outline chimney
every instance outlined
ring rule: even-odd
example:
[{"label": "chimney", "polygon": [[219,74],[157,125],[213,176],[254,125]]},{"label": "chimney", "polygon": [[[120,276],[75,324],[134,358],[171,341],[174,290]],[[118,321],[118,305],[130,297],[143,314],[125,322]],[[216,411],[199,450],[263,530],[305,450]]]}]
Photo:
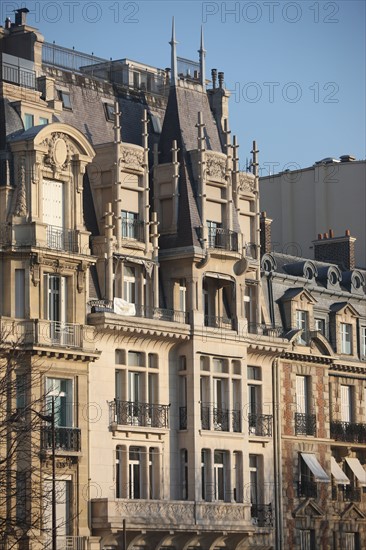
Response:
[{"label": "chimney", "polygon": [[346,271],[353,270],[355,267],[355,244],[356,238],[351,236],[349,228],[346,230],[344,236],[334,237],[334,231],[329,228],[329,233],[324,235],[323,240],[321,234],[318,234],[318,240],[313,241],[314,247],[314,260],[336,264],[341,270]]},{"label": "chimney", "polygon": [[15,26],[24,26],[26,25],[26,21],[27,15],[29,12],[30,11],[26,8],[22,8],[15,10]]},{"label": "chimney", "polygon": [[271,245],[271,225],[273,220],[267,217],[266,212],[261,212],[260,217],[260,238],[261,256],[267,253],[270,253],[272,248]]}]

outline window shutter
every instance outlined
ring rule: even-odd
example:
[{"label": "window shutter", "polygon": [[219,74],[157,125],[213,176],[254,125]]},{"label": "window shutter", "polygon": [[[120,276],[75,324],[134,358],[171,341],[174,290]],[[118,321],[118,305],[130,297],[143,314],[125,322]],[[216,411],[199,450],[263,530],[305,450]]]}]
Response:
[{"label": "window shutter", "polygon": [[296,378],[296,405],[297,413],[307,414],[307,381],[305,376],[298,375]]}]

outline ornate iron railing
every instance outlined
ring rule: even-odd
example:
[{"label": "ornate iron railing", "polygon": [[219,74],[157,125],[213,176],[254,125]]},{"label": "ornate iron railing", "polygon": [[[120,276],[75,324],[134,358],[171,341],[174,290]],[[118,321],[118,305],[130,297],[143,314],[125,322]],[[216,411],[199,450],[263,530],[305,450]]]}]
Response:
[{"label": "ornate iron railing", "polygon": [[213,425],[215,430],[220,431],[229,431],[229,410],[227,409],[222,409],[213,407]]},{"label": "ornate iron railing", "polygon": [[[56,550],[85,550],[86,546],[86,538],[81,536],[56,536]],[[45,543],[44,550],[51,550],[52,546],[52,539],[48,538]]]},{"label": "ornate iron railing", "polygon": [[78,240],[76,231],[59,227],[48,225],[47,228],[47,247],[54,250],[61,250],[69,252],[78,252]]},{"label": "ornate iron railing", "polygon": [[249,434],[254,435],[265,437],[272,437],[272,421],[273,417],[272,415],[256,414],[248,414]]},{"label": "ornate iron railing", "polygon": [[36,323],[36,339],[38,344],[53,345],[75,348],[81,347],[81,329],[80,325],[71,323],[64,323],[56,321],[42,320],[38,320]]},{"label": "ornate iron railing", "polygon": [[280,337],[283,333],[283,328],[280,326],[274,326],[270,324],[258,323],[248,323],[248,332],[251,334],[263,335],[267,336],[276,337]]},{"label": "ornate iron railing", "polygon": [[201,429],[211,430],[211,425],[215,431],[230,431],[230,429],[234,432],[241,432],[242,427],[241,416],[241,410],[232,410],[215,407],[209,404],[203,403],[201,406]]},{"label": "ornate iron railing", "polygon": [[251,504],[251,515],[254,520],[255,524],[260,527],[273,527],[273,515],[272,504]]},{"label": "ornate iron railing", "polygon": [[[135,305],[135,316],[137,317],[150,318],[164,321],[173,322],[184,324],[189,324],[189,312],[170,309],[141,306]],[[99,299],[95,300],[89,300],[88,305],[89,311],[92,313],[108,312],[113,313],[114,309],[113,301],[105,299]]]},{"label": "ornate iron railing", "polygon": [[[81,433],[80,428],[55,426],[55,446],[56,450],[68,451],[77,452],[81,450]],[[52,427],[48,425],[42,428],[42,448],[45,450],[52,450]]]},{"label": "ornate iron railing", "polygon": [[187,429],[187,407],[180,407],[179,410],[179,429]]},{"label": "ornate iron railing", "polygon": [[210,406],[209,406],[202,404],[201,405],[201,425],[202,429],[204,429],[209,430],[210,428]]},{"label": "ornate iron railing", "polygon": [[311,414],[295,413],[295,435],[309,435],[316,436],[316,414]]},{"label": "ornate iron railing", "polygon": [[317,487],[317,483],[306,479],[302,479],[298,484],[298,496],[300,497],[317,498],[318,494]]},{"label": "ornate iron railing", "polygon": [[332,438],[338,441],[352,442],[359,443],[366,443],[366,424],[360,423],[355,423],[339,421],[331,421],[330,426],[330,433]]},{"label": "ornate iron railing", "polygon": [[361,501],[361,489],[356,488],[351,485],[345,485],[343,491],[343,497],[344,501],[359,502]]},{"label": "ornate iron railing", "polygon": [[169,405],[153,404],[129,401],[114,400],[109,403],[110,411],[110,422],[116,422],[121,425],[141,426],[146,427],[165,428],[169,428],[168,416],[169,418]]},{"label": "ornate iron railing", "polygon": [[140,220],[136,219],[124,218],[123,216],[122,221],[122,238],[129,239],[133,239],[144,243],[144,222]]},{"label": "ornate iron railing", "polygon": [[226,317],[220,317],[208,315],[204,315],[204,326],[208,327],[217,328],[222,328],[230,330],[234,330],[234,324],[235,326],[234,320]]},{"label": "ornate iron railing", "polygon": [[238,252],[238,236],[237,232],[221,228],[216,228],[208,227],[208,247],[214,249],[220,249],[224,250]]}]

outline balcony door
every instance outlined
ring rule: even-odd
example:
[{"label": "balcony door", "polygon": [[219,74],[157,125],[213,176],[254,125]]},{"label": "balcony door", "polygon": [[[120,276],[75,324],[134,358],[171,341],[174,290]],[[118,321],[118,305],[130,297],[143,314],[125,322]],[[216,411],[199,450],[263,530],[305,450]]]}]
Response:
[{"label": "balcony door", "polygon": [[[57,538],[65,537],[71,534],[71,502],[72,488],[71,481],[67,480],[56,480],[56,516]],[[43,518],[44,522],[44,528],[50,540],[52,537],[52,479],[46,479],[43,484],[44,504],[44,514]]]},{"label": "balcony door", "polygon": [[74,341],[74,336],[73,331],[69,332],[66,326],[67,316],[67,282],[66,277],[50,274],[46,274],[44,279],[45,297],[45,318],[50,321],[50,338],[52,343],[64,345],[72,344]]},{"label": "balcony door", "polygon": [[42,206],[43,208],[43,222],[48,225],[47,232],[47,245],[52,248],[62,250],[64,246],[65,210],[65,197],[64,184],[60,181],[44,179],[42,188],[43,194]]}]

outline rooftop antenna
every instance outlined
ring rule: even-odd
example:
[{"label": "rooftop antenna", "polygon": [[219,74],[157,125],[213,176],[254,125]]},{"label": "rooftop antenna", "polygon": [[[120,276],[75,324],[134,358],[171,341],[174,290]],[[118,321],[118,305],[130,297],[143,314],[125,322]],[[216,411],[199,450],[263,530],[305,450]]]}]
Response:
[{"label": "rooftop antenna", "polygon": [[204,48],[204,38],[203,27],[201,24],[201,33],[200,48],[198,51],[199,55],[200,69],[200,84],[204,87],[205,87],[206,81],[206,75],[205,77],[206,70],[205,63],[206,51]]},{"label": "rooftop antenna", "polygon": [[175,35],[175,21],[173,16],[172,21],[172,35],[171,40],[169,43],[171,46],[171,76],[170,83],[173,87],[177,85],[177,60],[176,47],[177,43]]}]

